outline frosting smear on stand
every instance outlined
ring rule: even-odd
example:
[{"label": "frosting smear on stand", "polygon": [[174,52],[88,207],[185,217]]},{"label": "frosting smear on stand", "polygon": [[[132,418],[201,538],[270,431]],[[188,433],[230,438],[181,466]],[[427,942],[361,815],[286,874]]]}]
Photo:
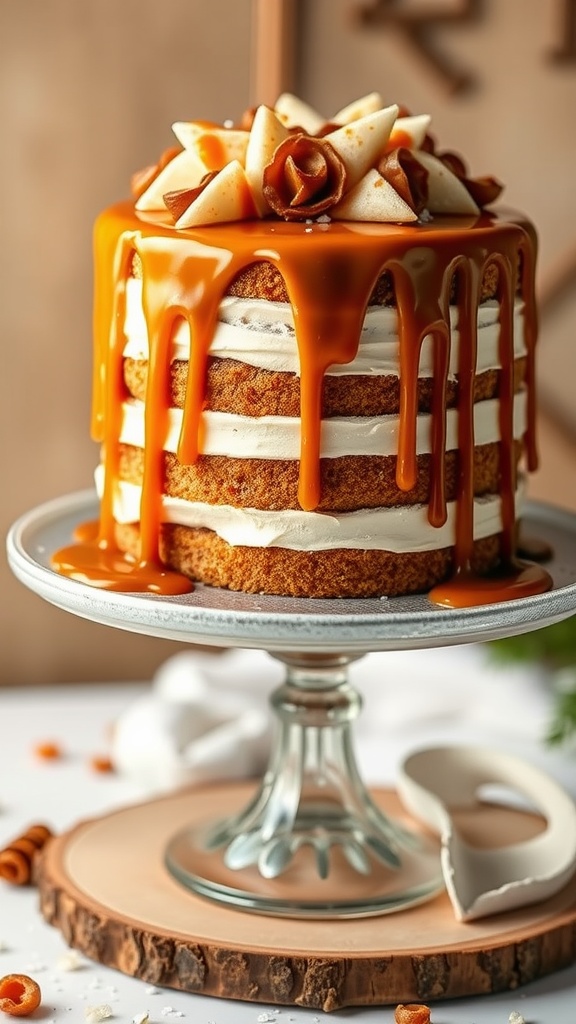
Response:
[{"label": "frosting smear on stand", "polygon": [[[446,400],[451,352],[450,305],[458,307],[457,424],[459,464],[454,516],[454,570],[451,579],[432,590],[431,600],[451,607],[505,600],[549,590],[551,579],[541,567],[516,562],[518,480],[515,427],[515,305],[521,297],[525,361],[526,420],[521,440],[529,471],[536,468],[535,421],[535,371],[536,313],[534,301],[535,234],[524,216],[484,210],[501,190],[495,179],[469,179],[461,158],[436,153],[425,115],[413,117],[370,96],[335,115],[328,125],[295,97],[281,97],[274,111],[264,106],[248,116],[249,127],[223,128],[196,121],[173,126],[182,148],[169,151],[157,165],[134,177],[135,203],[123,202],[102,213],[96,224],[95,345],[92,434],[102,447],[101,521],[52,559],[58,571],[94,585],[118,590],[184,593],[193,583],[164,565],[158,547],[162,527],[164,455],[170,415],[170,375],[174,335],[185,322],[191,337],[186,393],[176,457],[182,465],[195,464],[203,452],[207,367],[221,304],[238,274],[257,263],[271,263],[283,278],[292,313],[299,361],[300,407],[299,506],[313,518],[321,501],[322,395],[327,373],[356,359],[368,306],[378,281],[386,273],[392,282],[397,310],[399,394],[396,485],[409,493],[418,481],[418,383],[422,345],[432,343],[433,377],[430,419],[430,486],[426,517],[436,531],[446,525]],[[475,424],[478,318],[483,278],[488,267],[497,270],[499,394],[501,565],[496,575],[479,579],[472,571],[477,506],[474,490]],[[115,540],[115,504],[120,476],[120,441],[126,388],[123,376],[127,290],[136,254],[141,271],[142,303],[148,338],[143,467],[139,519],[141,549],[139,559],[120,551]]]}]

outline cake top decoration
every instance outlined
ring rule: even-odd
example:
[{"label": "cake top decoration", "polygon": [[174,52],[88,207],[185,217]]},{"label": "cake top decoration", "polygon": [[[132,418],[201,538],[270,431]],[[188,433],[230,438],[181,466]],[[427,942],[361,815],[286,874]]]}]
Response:
[{"label": "cake top decoration", "polygon": [[176,122],[172,127],[180,146],[166,150],[157,164],[134,175],[131,184],[138,212],[169,211],[177,229],[274,216],[286,221],[304,221],[324,217],[331,219],[376,222],[417,223],[437,214],[474,215],[499,196],[503,188],[494,177],[469,178],[465,163],[458,154],[437,151],[435,141],[429,133],[430,115],[412,115],[397,105],[383,106],[380,94],[372,93],[338,111],[329,121],[295,95],[283,93],[273,109],[264,104],[244,114],[239,127],[208,122]]}]

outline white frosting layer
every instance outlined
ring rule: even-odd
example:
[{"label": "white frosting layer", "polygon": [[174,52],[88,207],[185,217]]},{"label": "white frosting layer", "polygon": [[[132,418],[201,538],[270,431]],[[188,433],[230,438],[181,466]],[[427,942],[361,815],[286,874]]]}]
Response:
[{"label": "white frosting layer", "polygon": [[[455,539],[456,502],[448,503],[447,523],[440,529],[429,524],[425,505],[370,509],[339,515],[291,510],[273,512],[237,508],[226,505],[213,505],[162,496],[162,517],[165,522],[212,530],[231,545],[255,547],[279,547],[302,551],[346,549],[388,550],[394,552],[428,551],[453,546]],[[502,528],[500,496],[477,498],[474,503],[474,536],[476,540],[499,533]],[[137,523],[140,518],[141,487],[121,481],[115,485],[114,516],[118,523]],[[103,472],[100,466],[96,472],[96,488],[101,493]],[[520,515],[521,491],[516,494],[516,514]]]},{"label": "white frosting layer", "polygon": [[[202,414],[202,454],[242,458],[283,459],[295,460],[300,457],[300,422],[298,418],[264,416],[250,417],[206,410]],[[321,457],[332,458],[353,455],[396,455],[398,450],[399,420],[397,414],[379,417],[336,417],[323,420],[321,427]],[[474,408],[475,443],[479,445],[497,442],[500,438],[499,416],[500,402],[498,398],[475,403]],[[124,403],[120,442],[144,448],[144,404],[135,399]],[[172,407],[168,412],[168,431],[163,446],[166,451],[176,453],[181,430],[183,412]],[[431,414],[420,414],[417,419],[417,454],[423,454],[431,452]],[[514,437],[519,440],[526,430],[527,418],[526,392],[519,392],[514,399]],[[446,451],[458,448],[458,411],[449,408],[446,419]]]},{"label": "white frosting layer", "polygon": [[[273,371],[299,373],[299,363],[292,310],[288,303],[275,303],[259,299],[244,299],[225,297],[220,306],[220,320],[210,348],[210,355],[239,360],[250,365]],[[333,366],[328,372],[332,375],[398,375],[398,338],[396,309],[389,307],[371,306],[367,311],[357,356],[352,363]],[[147,326],[142,307],[142,281],[131,277],[127,282],[125,332],[127,341],[124,354],[134,359],[146,360],[148,356]],[[478,350],[477,373],[498,367],[499,305],[495,300],[483,303],[478,312]],[[188,360],[190,350],[189,325],[181,320],[173,336],[172,360]],[[453,379],[457,373],[459,342],[457,307],[450,307],[452,338],[449,373]],[[514,321],[514,342],[516,359],[525,354],[523,331],[523,303],[516,299]],[[433,377],[433,341],[429,336],[423,342],[420,366],[420,377]]]}]

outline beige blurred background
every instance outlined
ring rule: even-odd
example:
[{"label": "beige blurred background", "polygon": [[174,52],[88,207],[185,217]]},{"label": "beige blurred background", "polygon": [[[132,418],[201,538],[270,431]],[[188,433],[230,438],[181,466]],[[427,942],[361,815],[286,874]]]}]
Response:
[{"label": "beige blurred background", "polygon": [[[91,486],[97,451],[89,436],[91,353],[91,228],[98,210],[128,194],[130,173],[154,160],[172,140],[170,124],[177,119],[233,119],[255,101],[272,101],[276,83],[285,84],[328,115],[353,99],[376,88],[386,98],[432,114],[434,131],[445,147],[463,151],[474,174],[492,173],[506,183],[505,201],[530,213],[539,228],[541,243],[539,285],[543,301],[540,351],[542,468],[532,481],[531,494],[576,510],[576,209],[573,180],[576,161],[576,49],[574,4],[565,0],[434,0],[399,0],[393,5],[364,0],[79,0],[0,0],[0,440],[1,468],[0,533],[4,536],[14,518],[45,500]],[[149,678],[156,666],[179,645],[99,626],[50,607],[13,578],[3,556],[0,566],[0,685]],[[273,35],[282,15],[286,33],[293,28],[293,48]],[[405,31],[409,14],[417,19],[416,36]],[[434,8],[435,18],[424,26],[421,17]],[[396,21],[382,19],[394,6]]]}]

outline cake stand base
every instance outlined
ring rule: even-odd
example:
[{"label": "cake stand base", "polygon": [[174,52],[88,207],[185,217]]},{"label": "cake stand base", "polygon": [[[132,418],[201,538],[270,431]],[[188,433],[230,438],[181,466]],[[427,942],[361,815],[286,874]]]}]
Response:
[{"label": "cake stand base", "polygon": [[[38,876],[43,916],[61,931],[66,941],[95,961],[155,985],[216,997],[332,1010],[347,1006],[434,1000],[491,993],[519,987],[576,961],[576,880],[547,902],[467,924],[457,922],[446,894],[392,916],[329,920],[303,920],[243,913],[232,907],[210,901],[182,887],[165,867],[165,849],[176,831],[228,814],[251,799],[253,784],[228,782],[183,791],[86,821],[47,844]],[[481,846],[488,834],[492,846],[526,839],[544,826],[536,815],[488,804],[458,825],[470,841]],[[371,793],[377,805],[386,813],[407,820],[395,794],[381,790]],[[291,880],[285,875],[265,883],[282,898]]]}]

